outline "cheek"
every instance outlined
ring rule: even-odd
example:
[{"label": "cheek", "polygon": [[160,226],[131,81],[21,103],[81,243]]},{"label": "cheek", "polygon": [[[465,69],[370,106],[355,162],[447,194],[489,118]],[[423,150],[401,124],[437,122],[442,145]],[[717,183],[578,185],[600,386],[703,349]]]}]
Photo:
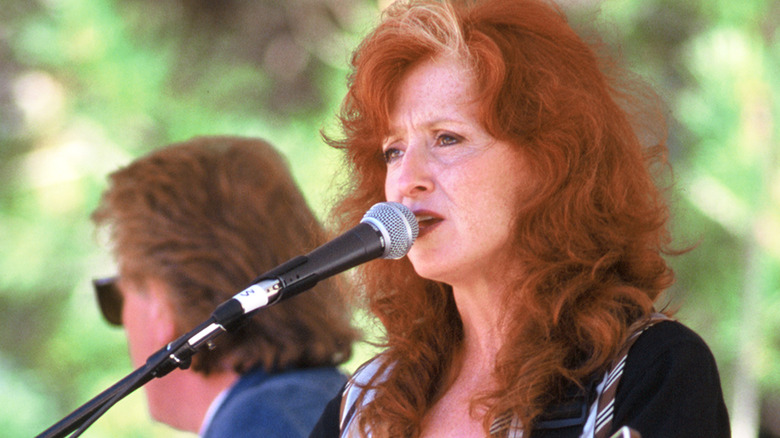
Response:
[{"label": "cheek", "polygon": [[123,299],[123,304],[121,314],[122,324],[126,332],[130,332],[134,326],[135,322],[133,318],[134,314],[133,308],[134,306],[134,301],[129,295],[125,295]]},{"label": "cheek", "polygon": [[397,184],[391,173],[392,172],[387,172],[384,177],[384,190],[385,200],[389,202],[400,202],[399,190],[397,188]]},{"label": "cheek", "polygon": [[447,196],[457,207],[469,210],[474,210],[476,214],[481,214],[483,209],[492,208],[494,197],[490,195],[496,193],[497,189],[501,190],[501,185],[497,185],[493,178],[485,176],[490,176],[489,171],[484,173],[481,169],[477,169],[466,167],[448,169],[446,172],[440,172],[438,175],[438,181],[441,187],[447,192]]},{"label": "cheek", "polygon": [[146,310],[141,298],[132,294],[126,295],[122,313],[123,323],[128,344],[130,355],[133,362],[137,366],[143,363],[150,354],[149,337],[148,331],[149,329]]}]

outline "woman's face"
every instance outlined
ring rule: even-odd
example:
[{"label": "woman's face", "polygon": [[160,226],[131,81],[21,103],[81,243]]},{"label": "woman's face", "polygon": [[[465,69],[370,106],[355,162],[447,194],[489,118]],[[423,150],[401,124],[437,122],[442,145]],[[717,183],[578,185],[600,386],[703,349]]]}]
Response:
[{"label": "woman's face", "polygon": [[417,273],[425,278],[444,282],[456,287],[468,287],[497,280],[509,264],[514,214],[519,202],[532,184],[520,153],[510,144],[496,140],[480,124],[471,73],[454,60],[442,58],[421,63],[412,68],[401,83],[390,117],[390,133],[381,146],[388,166],[384,192],[388,201],[401,202],[414,212],[420,224],[420,235],[408,255]]}]

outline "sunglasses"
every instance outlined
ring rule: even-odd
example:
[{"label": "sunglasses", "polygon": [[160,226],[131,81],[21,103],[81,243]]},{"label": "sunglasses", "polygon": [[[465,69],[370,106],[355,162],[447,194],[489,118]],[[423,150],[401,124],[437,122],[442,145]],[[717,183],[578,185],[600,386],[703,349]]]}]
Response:
[{"label": "sunglasses", "polygon": [[118,278],[114,276],[105,278],[93,279],[93,284],[96,296],[102,315],[109,324],[117,326],[122,326],[122,314],[123,298],[117,286],[117,282]]}]

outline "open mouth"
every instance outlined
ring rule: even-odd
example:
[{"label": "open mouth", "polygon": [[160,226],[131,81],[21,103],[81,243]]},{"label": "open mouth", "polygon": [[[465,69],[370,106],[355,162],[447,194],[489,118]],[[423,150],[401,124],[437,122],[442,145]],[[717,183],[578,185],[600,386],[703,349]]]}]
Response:
[{"label": "open mouth", "polygon": [[443,221],[442,217],[434,216],[429,214],[423,213],[418,213],[414,216],[416,216],[418,223],[419,231],[419,235],[423,235],[431,230],[437,225]]}]

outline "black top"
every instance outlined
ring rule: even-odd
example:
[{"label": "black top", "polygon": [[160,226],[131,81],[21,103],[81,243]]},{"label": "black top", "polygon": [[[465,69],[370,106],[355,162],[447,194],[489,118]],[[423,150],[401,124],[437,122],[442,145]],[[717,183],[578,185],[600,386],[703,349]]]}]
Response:
[{"label": "black top", "polygon": [[[702,339],[694,332],[678,322],[667,321],[658,323],[646,330],[637,340],[629,352],[624,373],[616,394],[614,417],[610,434],[625,425],[637,430],[645,438],[687,437],[730,438],[730,429],[727,411],[723,398],[719,375],[713,355]],[[309,438],[335,438],[339,436],[339,411],[341,400],[341,392],[329,403],[311,434]],[[562,438],[579,437],[583,426],[577,425],[555,429],[537,430],[531,433],[530,438]]]}]

